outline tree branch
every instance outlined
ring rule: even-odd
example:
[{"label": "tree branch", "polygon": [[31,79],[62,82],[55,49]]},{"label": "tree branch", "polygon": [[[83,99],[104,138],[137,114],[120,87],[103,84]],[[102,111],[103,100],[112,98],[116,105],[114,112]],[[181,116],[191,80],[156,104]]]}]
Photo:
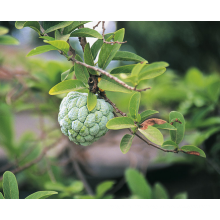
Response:
[{"label": "tree branch", "polygon": [[[59,144],[63,139],[63,135],[61,138],[56,141],[56,142],[49,146],[43,149],[43,150],[39,156],[35,159],[28,163],[20,167],[13,169],[11,172],[15,174],[20,172],[28,168],[41,161],[44,157],[48,151],[57,146],[57,144]],[[0,178],[0,181],[2,181],[3,177],[2,175]]]},{"label": "tree branch", "polygon": [[[122,81],[118,79],[119,78],[113,76],[109,73],[105,71],[94,66],[91,66],[85,63],[81,62],[77,60],[73,57],[71,57],[67,60],[70,60],[76,63],[86,67],[92,69],[101,73],[112,79],[120,84],[124,87],[130,90],[136,91],[139,92],[145,91],[152,88],[150,88],[150,87],[142,89],[136,89],[136,87],[132,87],[128,85]],[[44,35],[45,36],[49,36],[46,34],[44,34],[45,31],[41,25],[40,24],[40,28],[41,30]],[[65,56],[62,51],[58,50],[60,54]],[[70,47],[71,49],[71,46],[69,43]],[[113,43],[112,41],[111,43]]]},{"label": "tree branch", "polygon": [[104,75],[105,75],[111,79],[112,79],[124,87],[130,90],[136,91],[139,92],[145,91],[152,88],[150,88],[150,87],[142,89],[137,89],[134,87],[132,87],[128,85],[116,77],[115,77],[106,71],[98,68],[94,66],[91,66],[85,63],[79,61],[73,58],[70,58],[70,60],[74,60],[74,62],[81,65],[94,70],[99,72],[103,74]]},{"label": "tree branch", "polygon": [[94,27],[93,25],[93,29],[95,29],[97,26],[98,28],[98,26],[101,22],[100,20]]},{"label": "tree branch", "polygon": [[106,21],[102,21],[102,28],[103,30],[102,35],[103,43],[108,44],[112,44],[110,45],[118,43],[116,44],[122,44],[127,43],[127,41],[123,42],[115,41],[109,42],[105,40],[104,35],[105,30],[106,30],[104,26],[105,22]]}]

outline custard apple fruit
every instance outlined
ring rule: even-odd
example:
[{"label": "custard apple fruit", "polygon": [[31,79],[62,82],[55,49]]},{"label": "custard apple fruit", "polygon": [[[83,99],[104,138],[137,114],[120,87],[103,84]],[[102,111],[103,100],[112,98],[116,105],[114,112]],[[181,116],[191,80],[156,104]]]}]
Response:
[{"label": "custard apple fruit", "polygon": [[87,107],[87,99],[88,93],[70,92],[61,102],[59,110],[58,121],[61,127],[61,130],[64,135],[68,136],[70,140],[79,145],[87,146],[98,140],[101,136],[105,135],[108,130],[106,127],[107,122],[114,117],[113,111],[113,107],[103,99],[97,99],[97,103],[95,107],[92,111],[89,111]]}]

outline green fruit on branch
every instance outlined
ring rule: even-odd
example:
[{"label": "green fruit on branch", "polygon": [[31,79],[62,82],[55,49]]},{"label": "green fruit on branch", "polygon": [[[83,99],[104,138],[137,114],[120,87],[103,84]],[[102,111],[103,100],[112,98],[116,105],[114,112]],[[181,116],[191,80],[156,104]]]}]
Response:
[{"label": "green fruit on branch", "polygon": [[113,111],[113,107],[103,99],[97,99],[97,103],[95,107],[92,111],[89,111],[87,107],[87,99],[88,93],[70,92],[62,101],[60,105],[59,113],[58,117],[58,121],[61,127],[61,130],[64,135],[68,136],[70,140],[79,145],[87,146],[98,140],[102,136],[106,134],[108,130],[106,127],[107,122],[114,117]]}]

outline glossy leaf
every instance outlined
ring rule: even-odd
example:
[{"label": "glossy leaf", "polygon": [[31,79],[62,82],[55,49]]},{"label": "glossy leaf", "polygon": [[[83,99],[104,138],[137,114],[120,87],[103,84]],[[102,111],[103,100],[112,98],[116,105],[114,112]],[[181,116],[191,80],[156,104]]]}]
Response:
[{"label": "glossy leaf", "polygon": [[127,117],[118,117],[114,118],[108,121],[106,125],[107,128],[110,129],[115,130],[127,128],[137,127],[134,124],[133,120],[131,118]]},{"label": "glossy leaf", "polygon": [[45,46],[40,46],[35,48],[32,50],[26,55],[27,57],[36,55],[47,52],[53,50],[58,50],[57,48],[51,45],[43,45]]},{"label": "glossy leaf", "polygon": [[182,147],[181,146],[180,150],[188,154],[193,155],[204,157],[206,157],[206,156],[203,150],[195,146],[191,145],[186,145]]},{"label": "glossy leaf", "polygon": [[49,94],[51,95],[55,95],[64,93],[68,93],[68,92],[81,90],[86,88],[84,84],[83,85],[82,81],[78,80],[74,80],[70,79],[71,80],[66,80],[62,82],[59,83],[50,89]]},{"label": "glossy leaf", "polygon": [[87,28],[81,28],[77,30],[75,30],[75,31],[71,33],[70,37],[91,37],[95,38],[102,39],[102,35],[100,33],[93,29]]},{"label": "glossy leaf", "polygon": [[[89,77],[90,77],[86,67],[76,63],[74,64],[75,74],[77,79],[82,81],[87,87],[88,85],[88,81]],[[75,59],[81,62],[83,62],[80,56],[78,54],[77,56],[76,54]]]},{"label": "glossy leaf", "polygon": [[[94,66],[94,59],[91,52],[90,45],[88,42],[85,46],[84,51],[84,59],[85,63],[91,66]],[[99,75],[95,70],[89,68],[87,69],[89,73],[90,71],[90,74],[95,75]]]},{"label": "glossy leaf", "polygon": [[168,193],[166,189],[159,183],[157,183],[154,185],[153,192],[153,198],[156,199],[169,199]]},{"label": "glossy leaf", "polygon": [[99,88],[100,88],[106,91],[120,92],[125,93],[131,93],[132,91],[126,88],[120,84],[115,81],[116,80],[111,79],[108,77],[104,75],[101,78],[100,82],[98,84]]},{"label": "glossy leaf", "polygon": [[74,30],[80,26],[84,24],[90,22],[88,21],[73,21],[73,23],[68,26],[64,28],[63,34],[66,35],[64,34],[69,34]]},{"label": "glossy leaf", "polygon": [[48,41],[54,41],[55,39],[55,38],[47,36],[40,36],[42,37],[38,37],[44,39]]},{"label": "glossy leaf", "polygon": [[185,130],[185,122],[184,118],[182,114],[176,111],[172,111],[171,113],[170,111],[169,118],[169,122],[170,122],[175,119],[179,119],[181,122],[182,123],[177,122],[173,122],[173,126],[178,129],[176,130],[170,130],[170,132],[171,140],[178,144],[181,142],[184,136]]},{"label": "glossy leaf", "polygon": [[162,133],[156,128],[152,126],[147,126],[149,127],[145,130],[138,129],[147,139],[154,143],[158,145],[162,145],[164,141]]},{"label": "glossy leaf", "polygon": [[66,55],[68,53],[69,49],[69,45],[66,41],[60,40],[56,40],[52,41],[45,41],[45,42],[50,44],[60,50],[62,50]]},{"label": "glossy leaf", "polygon": [[44,33],[49,33],[58,29],[60,29],[65,27],[73,23],[73,21],[63,21],[59,23],[47,29],[46,29]]},{"label": "glossy leaf", "polygon": [[174,142],[170,140],[166,141],[162,144],[163,149],[164,148],[169,149],[175,150],[173,149],[178,149],[178,145]]},{"label": "glossy leaf", "polygon": [[136,64],[132,70],[131,75],[132,76],[136,76],[137,77],[140,73],[142,69],[146,66],[146,61],[141,63]]},{"label": "glossy leaf", "polygon": [[141,123],[144,121],[150,116],[154,114],[159,113],[158,111],[154,110],[147,110],[145,111],[140,114],[141,118],[140,124]]},{"label": "glossy leaf", "polygon": [[131,168],[130,168],[126,170],[125,175],[126,180],[129,188],[132,194],[137,196],[142,199],[151,199],[152,194],[150,185],[148,183],[142,174],[136,170]]},{"label": "glossy leaf", "polygon": [[142,95],[138,92],[137,92],[133,94],[130,99],[129,106],[129,112],[132,118],[137,119],[139,108],[141,96]]},{"label": "glossy leaf", "polygon": [[140,73],[138,79],[139,77],[139,83],[142,79],[143,80],[154,78],[162,74],[166,71],[166,67],[170,66],[169,65],[168,63],[164,62],[156,62],[154,63],[148,64],[144,67]]},{"label": "glossy leaf", "polygon": [[178,130],[176,128],[168,123],[163,123],[165,124],[156,124],[152,126],[155,127],[159,129],[173,130]]},{"label": "glossy leaf", "polygon": [[8,171],[6,171],[3,175],[3,190],[5,199],[19,199],[19,193],[17,181],[15,176],[12,172]]},{"label": "glossy leaf", "polygon": [[8,33],[9,31],[9,29],[5,27],[0,26],[0,35],[3,35]]},{"label": "glossy leaf", "polygon": [[134,68],[135,64],[130,64],[132,65],[126,65],[114,68],[115,69],[112,69],[110,73],[113,74],[127,73],[131,73],[132,69]]},{"label": "glossy leaf", "polygon": [[57,194],[59,194],[57,192],[53,191],[40,191],[36,192],[26,197],[25,199],[44,199],[52,195]]},{"label": "glossy leaf", "polygon": [[[91,48],[91,52],[94,59],[95,60],[99,51],[101,48],[103,44],[103,40],[102,39],[98,39],[92,46]],[[113,34],[115,33],[109,33],[105,35],[104,38],[107,39],[110,37],[111,38],[113,38]]]},{"label": "glossy leaf", "polygon": [[61,81],[63,81],[67,79],[69,75],[69,74],[73,73],[74,69],[74,65],[71,69],[69,69],[61,74]]},{"label": "glossy leaf", "polygon": [[40,36],[41,33],[40,28],[40,24],[36,21],[16,21],[15,26],[17,29],[21,29],[25,27],[29,27],[36,31]]},{"label": "glossy leaf", "polygon": [[0,191],[0,199],[5,199],[2,193]]},{"label": "glossy leaf", "polygon": [[[121,46],[121,44],[117,44],[117,43],[112,45],[110,44],[103,44],[101,48],[100,55],[99,53],[98,65],[101,69],[105,69],[114,57]],[[122,42],[124,38],[124,34],[125,32],[124,28],[121,29],[115,32],[114,39],[114,41],[117,41]],[[105,41],[110,41],[109,38]]]},{"label": "glossy leaf", "polygon": [[87,98],[87,106],[89,111],[92,111],[95,107],[97,103],[97,96],[93,93],[89,91]]},{"label": "glossy leaf", "polygon": [[123,154],[125,154],[129,151],[132,144],[132,143],[134,136],[134,135],[127,134],[125,135],[124,135],[120,143],[120,149]]},{"label": "glossy leaf", "polygon": [[1,36],[0,37],[0,44],[5,45],[18,45],[19,43],[19,41],[13,37],[9,35],[3,35]]},{"label": "glossy leaf", "polygon": [[65,35],[61,34],[59,30],[56,30],[55,33],[55,40],[60,40],[67,41],[69,39],[70,35],[71,34],[67,34]]},{"label": "glossy leaf", "polygon": [[134,53],[126,51],[118,51],[115,55],[113,59],[114,60],[130,61],[140,62],[145,61],[146,61],[145,59],[139,56]]},{"label": "glossy leaf", "polygon": [[96,191],[96,198],[102,198],[106,192],[112,188],[114,184],[114,181],[107,181],[103,182],[97,186]]}]

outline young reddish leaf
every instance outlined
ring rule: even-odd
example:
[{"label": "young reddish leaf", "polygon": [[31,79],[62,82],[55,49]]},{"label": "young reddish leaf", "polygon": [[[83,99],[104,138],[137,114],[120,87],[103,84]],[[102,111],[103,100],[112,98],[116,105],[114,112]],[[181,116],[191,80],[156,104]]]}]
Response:
[{"label": "young reddish leaf", "polygon": [[147,126],[153,126],[154,124],[158,124],[159,125],[167,123],[166,121],[161,119],[156,118],[153,118],[149,119],[145,121],[141,124],[140,123],[140,128],[141,130],[145,130],[149,127]]},{"label": "young reddish leaf", "polygon": [[[169,117],[169,122],[178,130],[170,130],[170,132],[171,140],[178,144],[181,142],[184,136],[185,130],[185,121],[183,115],[179,112],[175,111],[171,111],[173,112],[170,112]],[[177,118],[177,122],[176,120]]]}]

